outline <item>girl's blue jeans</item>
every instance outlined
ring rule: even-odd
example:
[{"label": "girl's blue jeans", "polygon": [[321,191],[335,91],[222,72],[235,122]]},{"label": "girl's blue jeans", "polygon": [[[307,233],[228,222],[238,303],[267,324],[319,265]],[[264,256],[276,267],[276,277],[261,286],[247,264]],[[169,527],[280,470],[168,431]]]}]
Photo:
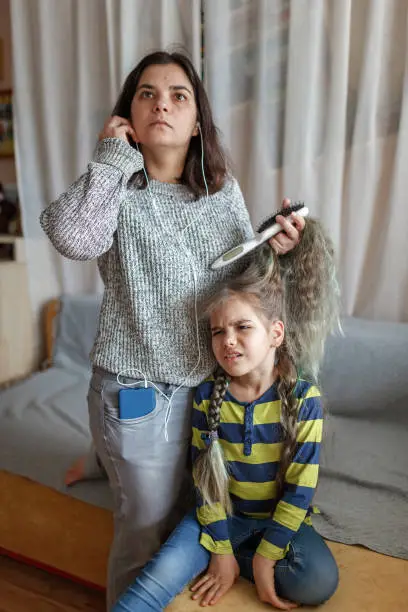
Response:
[{"label": "girl's blue jeans", "polygon": [[[194,511],[187,515],[173,532],[167,541],[118,600],[112,612],[137,612],[160,611],[166,608],[178,593],[208,567],[211,555],[200,543],[200,527]],[[303,525],[291,541],[286,557],[275,564],[275,586],[278,596],[305,605],[318,605],[329,599],[336,590],[338,583],[338,569],[332,554],[322,538],[311,526]],[[254,519],[236,516],[228,518],[230,540],[241,571],[242,576],[253,582],[252,559],[268,523],[268,519]]]}]

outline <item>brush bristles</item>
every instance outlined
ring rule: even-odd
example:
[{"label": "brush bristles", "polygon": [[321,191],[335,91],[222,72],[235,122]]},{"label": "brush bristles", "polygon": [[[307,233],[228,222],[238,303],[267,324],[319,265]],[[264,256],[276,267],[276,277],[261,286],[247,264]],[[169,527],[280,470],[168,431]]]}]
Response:
[{"label": "brush bristles", "polygon": [[272,215],[267,217],[259,226],[257,230],[258,234],[262,232],[276,223],[276,217],[279,215],[286,217],[290,216],[294,212],[298,211],[304,207],[304,202],[296,202],[292,205],[284,208]]}]

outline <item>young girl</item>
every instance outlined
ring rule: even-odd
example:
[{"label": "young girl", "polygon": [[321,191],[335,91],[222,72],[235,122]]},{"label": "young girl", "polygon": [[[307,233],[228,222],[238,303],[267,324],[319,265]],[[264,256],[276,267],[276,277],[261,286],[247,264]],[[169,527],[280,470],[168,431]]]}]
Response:
[{"label": "young girl", "polygon": [[[286,267],[283,283],[276,257],[271,258],[267,246],[259,258],[241,277],[228,283],[213,297],[208,308],[212,337],[212,348],[219,367],[216,374],[203,382],[196,391],[193,414],[193,472],[198,495],[197,509],[185,517],[159,552],[114,606],[114,612],[140,612],[163,609],[193,578],[204,572],[192,588],[194,599],[200,599],[203,606],[214,604],[229,590],[240,573],[255,583],[260,600],[285,611],[302,604],[317,605],[331,597],[338,584],[338,570],[330,550],[311,525],[312,500],[317,483],[323,415],[319,390],[312,382],[312,376],[299,378],[297,371],[301,367],[304,373],[316,372],[326,334],[337,316],[337,293],[330,246],[317,225],[307,221],[302,246],[309,249],[303,260],[296,292],[292,280],[299,272]],[[295,310],[291,301],[302,314],[302,319],[294,322],[291,317]],[[311,275],[303,275],[308,267]],[[310,344],[303,350],[306,339]]]},{"label": "young girl", "polygon": [[[90,260],[96,258],[105,287],[97,335],[91,356],[93,371],[88,397],[91,431],[97,453],[107,473],[114,496],[114,539],[110,555],[108,575],[108,605],[112,604],[156,551],[178,521],[176,506],[183,495],[191,426],[191,408],[195,386],[214,369],[214,360],[208,346],[206,329],[197,323],[196,300],[210,293],[218,283],[236,276],[243,265],[232,265],[220,271],[212,271],[210,265],[223,252],[254,235],[238,183],[229,175],[204,88],[190,61],[182,55],[158,52],[145,57],[128,76],[111,117],[105,123],[93,158],[86,172],[43,212],[40,223],[55,247],[62,255],[75,260]],[[131,418],[122,418],[118,398],[123,386],[146,382],[155,389],[155,399],[145,408],[136,392],[132,394]],[[285,231],[274,239],[273,247],[282,254],[296,246],[304,219],[296,217],[292,220],[278,219]]]}]

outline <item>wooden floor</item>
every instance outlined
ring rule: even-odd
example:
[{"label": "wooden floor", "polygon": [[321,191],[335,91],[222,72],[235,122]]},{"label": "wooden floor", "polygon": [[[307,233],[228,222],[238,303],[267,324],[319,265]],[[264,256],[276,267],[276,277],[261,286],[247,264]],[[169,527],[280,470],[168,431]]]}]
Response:
[{"label": "wooden floor", "polygon": [[105,598],[104,593],[91,590],[83,586],[44,571],[18,562],[0,555],[0,612],[95,612],[105,612]]}]

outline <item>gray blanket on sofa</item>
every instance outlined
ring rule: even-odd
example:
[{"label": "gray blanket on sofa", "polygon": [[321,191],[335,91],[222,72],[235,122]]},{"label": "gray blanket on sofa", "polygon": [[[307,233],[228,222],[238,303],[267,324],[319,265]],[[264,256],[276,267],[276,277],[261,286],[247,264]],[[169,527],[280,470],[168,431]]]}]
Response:
[{"label": "gray blanket on sofa", "polygon": [[344,337],[329,338],[321,380],[327,410],[320,477],[315,501],[322,513],[314,518],[314,525],[321,534],[329,539],[349,544],[360,544],[379,552],[408,559],[408,415],[408,325],[377,322],[349,318],[344,320]]}]

